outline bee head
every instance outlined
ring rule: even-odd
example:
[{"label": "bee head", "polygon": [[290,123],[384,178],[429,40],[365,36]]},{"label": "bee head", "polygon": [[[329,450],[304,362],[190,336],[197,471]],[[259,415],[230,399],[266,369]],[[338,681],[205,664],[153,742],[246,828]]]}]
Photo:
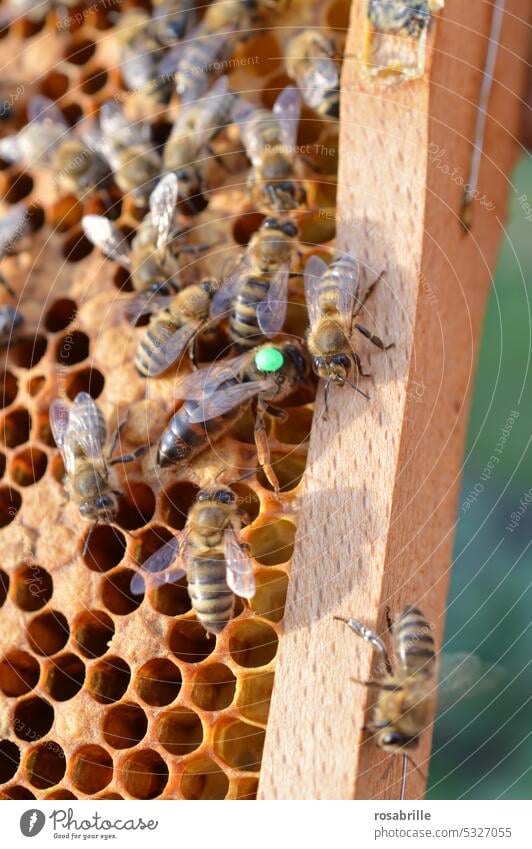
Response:
[{"label": "bee head", "polygon": [[293,364],[297,381],[302,382],[306,382],[308,371],[308,362],[302,350],[298,345],[291,343],[283,346],[283,352],[289,362]]},{"label": "bee head", "polygon": [[264,193],[266,201],[276,209],[281,210],[291,210],[297,208],[304,200],[304,193],[300,186],[293,180],[280,180],[266,183],[264,187]]},{"label": "bee head", "polygon": [[415,743],[415,739],[408,735],[396,730],[385,730],[378,735],[377,742],[380,748],[381,748],[385,751],[396,753],[398,749],[403,749]]},{"label": "bee head", "polygon": [[81,503],[79,508],[81,516],[85,519],[92,520],[98,520],[104,522],[109,522],[115,519],[118,512],[118,501],[117,496],[113,493],[106,493]]}]

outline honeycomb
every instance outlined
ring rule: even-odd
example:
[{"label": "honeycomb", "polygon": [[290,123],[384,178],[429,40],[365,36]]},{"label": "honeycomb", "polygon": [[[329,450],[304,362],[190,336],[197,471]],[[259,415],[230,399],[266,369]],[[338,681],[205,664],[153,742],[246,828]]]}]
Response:
[{"label": "honeycomb", "polygon": [[[52,173],[0,162],[0,212],[21,201],[30,208],[30,229],[1,267],[18,296],[26,321],[26,334],[3,354],[3,389],[0,399],[0,781],[2,798],[253,799],[256,793],[297,520],[298,493],[312,418],[312,396],[300,393],[289,402],[287,421],[271,423],[270,442],[282,491],[278,500],[256,463],[251,422],[244,417],[223,441],[196,461],[192,475],[154,469],[154,449],[173,407],[173,374],[151,382],[148,389],[132,367],[140,332],[112,310],[132,290],[127,274],[102,256],[85,238],[79,224],[84,213],[103,213],[110,199],[94,193],[83,198],[60,194]],[[24,89],[2,131],[11,133],[25,124],[27,99],[39,92],[55,100],[70,124],[96,116],[101,103],[114,96],[127,98],[128,108],[141,114],[146,104],[126,96],[112,34],[119,12],[135,6],[150,9],[149,2],[96,2],[71,8],[68,27],[52,10],[44,19],[20,18],[1,32],[4,69]],[[182,529],[200,483],[220,470],[227,467],[227,483],[241,476],[236,470],[252,469],[234,488],[247,514],[243,538],[250,546],[256,569],[257,592],[249,607],[239,603],[234,619],[218,638],[209,638],[193,616],[183,579],[135,597],[130,590],[131,577],[151,553]],[[73,398],[82,390],[96,397],[111,430],[125,419],[119,445],[122,453],[149,442],[151,449],[139,462],[117,470],[119,487],[125,492],[116,525],[98,526],[86,544],[89,529],[64,494],[63,465],[50,431],[47,414],[53,397]],[[340,39],[348,24],[349,0],[320,5],[294,0],[281,26],[256,32],[238,46],[229,70],[230,85],[269,107],[288,81],[283,68],[283,43],[304,23],[333,29]],[[308,197],[312,212],[298,214],[302,255],[334,239],[334,214],[324,215],[317,209],[334,209],[338,129],[304,106],[298,140],[317,167]],[[218,268],[228,254],[244,247],[264,216],[251,207],[244,188],[247,168],[229,131],[219,144],[236,165],[194,223],[200,231],[219,235],[221,247],[203,261]],[[302,337],[306,322],[301,278],[294,281],[286,331]],[[132,234],[139,215],[128,199],[114,193],[111,198],[116,223]],[[168,109],[152,116],[157,143],[165,142],[178,107],[173,100]],[[228,344],[222,333],[201,358],[208,362]]]}]

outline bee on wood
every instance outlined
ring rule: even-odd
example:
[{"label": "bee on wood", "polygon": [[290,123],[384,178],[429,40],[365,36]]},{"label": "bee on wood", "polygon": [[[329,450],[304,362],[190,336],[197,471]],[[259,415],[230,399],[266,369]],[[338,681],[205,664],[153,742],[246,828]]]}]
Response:
[{"label": "bee on wood", "polygon": [[[143,564],[144,573],[151,574],[151,583],[162,583],[177,580],[186,574],[189,595],[198,620],[209,634],[219,634],[234,615],[234,595],[248,600],[254,597],[256,586],[252,561],[245,546],[237,539],[241,528],[241,518],[235,495],[228,486],[214,483],[199,492],[195,503],[190,510],[184,531],[180,539],[175,538],[169,541]],[[143,575],[139,573],[132,580],[131,591],[138,595],[144,593],[145,583]],[[180,549],[184,569],[173,569],[162,576],[156,577],[154,573],[167,569],[175,559]]]},{"label": "bee on wood", "polygon": [[274,490],[279,492],[279,482],[270,463],[270,452],[265,421],[266,415],[284,419],[284,411],[276,406],[291,394],[299,384],[307,382],[308,364],[300,344],[293,342],[284,342],[276,347],[265,345],[219,364],[199,370],[180,381],[174,393],[175,397],[184,399],[185,403],[172,417],[159,442],[157,462],[161,467],[188,461],[224,435],[246,410],[250,402],[255,418],[254,432],[258,461]]},{"label": "bee on wood", "polygon": [[152,299],[143,307],[143,311],[153,312],[154,306],[159,308],[152,317],[144,333],[136,351],[135,364],[138,373],[145,378],[151,378],[159,376],[178,360],[187,347],[192,365],[197,368],[195,349],[196,340],[208,321],[212,299],[218,288],[217,280],[205,279],[199,283],[190,285],[173,297]]},{"label": "bee on wood", "polygon": [[248,185],[251,197],[255,205],[282,212],[296,209],[306,201],[306,193],[297,175],[297,164],[296,143],[301,104],[301,97],[297,88],[289,85],[280,93],[271,112],[265,108],[259,107],[239,98],[233,109],[233,121],[239,126],[241,138],[247,154],[252,164],[249,175]]},{"label": "bee on wood", "polygon": [[169,174],[162,178],[150,195],[150,212],[142,222],[133,240],[130,248],[122,233],[115,224],[104,216],[98,215],[87,215],[82,218],[82,227],[87,238],[108,257],[117,262],[130,273],[133,286],[139,292],[169,293],[178,291],[180,287],[179,279],[180,269],[178,258],[181,253],[195,253],[205,249],[208,245],[182,245],[172,248],[173,243],[185,235],[185,230],[174,232],[174,220],[178,188],[176,175]]},{"label": "bee on wood", "polygon": [[295,222],[270,217],[265,219],[258,231],[251,238],[244,256],[233,273],[225,280],[224,285],[214,296],[211,311],[211,318],[217,318],[229,313],[229,335],[238,351],[250,350],[266,338],[273,338],[283,327],[286,314],[291,259],[295,250],[295,239],[299,231]]},{"label": "bee on wood", "polygon": [[301,91],[302,97],[307,104],[325,118],[339,118],[340,100],[340,91],[339,68],[333,57],[336,53],[334,42],[315,29],[307,29],[292,37],[286,46],[285,59],[285,65],[287,73],[297,84]]},{"label": "bee on wood", "polygon": [[374,335],[362,324],[352,322],[362,309],[381,276],[372,284],[363,298],[358,300],[359,282],[359,264],[351,254],[346,254],[328,265],[318,255],[312,255],[307,262],[304,273],[305,291],[310,321],[310,327],[307,337],[307,346],[313,358],[313,371],[325,381],[325,404],[326,410],[331,383],[341,386],[347,384],[368,398],[349,378],[352,360],[358,375],[365,376],[359,354],[351,347],[351,336],[353,328],[357,330],[382,351],[388,350],[392,345],[385,345],[379,337]]},{"label": "bee on wood", "polygon": [[100,148],[113,170],[115,183],[124,194],[131,196],[137,206],[145,206],[159,178],[162,164],[160,154],[154,149],[149,122],[145,121],[131,123],[125,116],[121,106],[117,102],[107,101],[100,110],[100,127],[101,131]]},{"label": "bee on wood", "polygon": [[379,76],[388,82],[419,77],[425,73],[427,36],[432,20],[432,16],[443,8],[445,0],[411,0],[407,3],[402,0],[369,0],[367,15],[370,31],[366,40],[366,54],[364,58],[364,66],[369,76]]},{"label": "bee on wood", "polygon": [[110,178],[110,166],[97,147],[94,134],[88,131],[75,134],[71,131],[60,110],[51,99],[39,95],[31,98],[28,105],[28,124],[15,135],[9,136],[0,141],[0,156],[8,162],[21,162],[27,167],[39,166],[52,170],[61,189],[78,195],[85,194],[90,190],[105,188]]},{"label": "bee on wood", "polygon": [[368,17],[374,27],[384,32],[398,32],[402,31],[414,38],[419,38],[426,30],[430,23],[431,15],[442,9],[444,5],[444,0],[411,0],[407,3],[402,0],[370,0],[368,8]]},{"label": "bee on wood", "polygon": [[342,619],[356,634],[374,647],[384,661],[386,672],[379,680],[367,682],[367,686],[377,688],[378,694],[372,720],[365,729],[375,734],[375,742],[384,751],[403,756],[403,772],[400,798],[404,800],[408,762],[411,758],[409,752],[418,746],[420,736],[431,721],[435,706],[437,686],[435,645],[430,626],[419,609],[408,605],[391,628],[395,668],[391,662],[384,644],[377,634],[356,619]]},{"label": "bee on wood", "polygon": [[120,427],[115,431],[110,441],[108,453],[104,456],[104,448],[107,442],[107,427],[103,416],[96,403],[88,393],[80,392],[76,397],[70,410],[59,398],[53,401],[50,408],[50,423],[53,436],[64,462],[66,474],[66,488],[69,498],[77,504],[81,517],[93,522],[93,529],[99,523],[110,523],[115,520],[118,512],[118,497],[122,494],[113,489],[109,477],[110,466],[136,461],[145,450],[144,445],[131,454],[112,458],[119,437]]},{"label": "bee on wood", "polygon": [[[28,227],[29,213],[22,203],[13,208],[0,219],[0,262],[12,249],[16,243],[26,232]],[[15,294],[8,283],[4,275],[0,273],[0,285],[5,290],[6,300],[0,304],[0,347],[6,346],[17,335],[23,324],[23,317],[19,310],[14,306]]]},{"label": "bee on wood", "polygon": [[208,94],[196,103],[182,106],[178,118],[174,124],[164,149],[163,160],[164,169],[176,174],[178,182],[178,199],[184,203],[188,211],[192,214],[202,211],[207,203],[203,195],[206,185],[205,171],[213,154],[209,144],[215,137],[230,121],[231,111],[236,95],[228,89],[228,76],[223,76],[213,85]]}]

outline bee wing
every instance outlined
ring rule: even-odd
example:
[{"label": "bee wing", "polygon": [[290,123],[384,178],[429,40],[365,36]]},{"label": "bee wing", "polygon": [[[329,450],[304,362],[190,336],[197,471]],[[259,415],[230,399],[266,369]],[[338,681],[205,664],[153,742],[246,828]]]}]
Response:
[{"label": "bee wing", "polygon": [[243,257],[233,271],[227,278],[223,279],[211,302],[210,315],[213,319],[225,316],[230,312],[235,297],[241,284],[243,273],[248,264],[246,257]]},{"label": "bee wing", "polygon": [[115,225],[104,216],[91,214],[82,217],[82,228],[87,238],[105,254],[109,258],[116,261],[125,269],[129,269],[131,265],[131,261],[129,247],[125,238]]},{"label": "bee wing", "polygon": [[104,463],[103,448],[107,438],[107,429],[102,415],[94,399],[87,392],[80,392],[76,396],[70,411],[68,426],[64,439],[65,448],[69,446],[78,453],[81,451],[85,457]]},{"label": "bee wing", "polygon": [[507,672],[502,666],[484,661],[476,654],[464,652],[444,653],[439,658],[439,676],[438,707],[439,711],[447,710],[464,698],[485,697],[499,688],[507,677]]},{"label": "bee wing", "polygon": [[10,245],[24,234],[28,217],[27,209],[23,204],[19,204],[2,217],[0,221],[0,257],[2,257]]},{"label": "bee wing", "polygon": [[133,298],[127,296],[115,300],[112,305],[111,310],[113,318],[118,319],[125,318],[128,323],[135,326],[141,317],[147,315],[151,315],[163,309],[173,300],[173,296],[165,296],[159,295],[149,292],[144,292]]},{"label": "bee wing", "polygon": [[139,122],[132,124],[126,117],[121,106],[115,101],[107,101],[102,106],[100,112],[100,126],[105,140],[111,149],[118,143],[122,147],[135,146],[141,143],[149,143],[150,139],[150,129],[149,122]]},{"label": "bee wing", "polygon": [[[264,145],[253,121],[258,111],[256,106],[242,98],[237,96],[233,104],[231,111],[231,121],[239,127],[239,133],[247,155],[255,168],[260,164],[263,154]],[[263,119],[261,115],[258,121],[259,128],[267,120],[269,124],[269,119]]]},{"label": "bee wing", "polygon": [[174,173],[168,173],[158,183],[150,195],[150,211],[151,221],[157,232],[156,245],[158,249],[162,248],[167,242],[171,231],[174,217],[178,194],[178,179]]},{"label": "bee wing", "polygon": [[178,399],[195,400],[200,400],[216,391],[221,384],[238,376],[241,366],[249,359],[249,353],[245,353],[238,356],[196,371],[180,380],[174,390],[174,397]]},{"label": "bee wing", "polygon": [[0,140],[0,157],[7,162],[19,162],[24,158],[24,154],[21,143],[19,134],[8,136]]},{"label": "bee wing", "polygon": [[151,52],[139,52],[126,45],[123,50],[120,68],[123,79],[127,87],[133,90],[140,90],[151,82],[157,73]]},{"label": "bee wing", "polygon": [[49,417],[52,433],[56,444],[64,461],[66,470],[70,473],[73,471],[74,457],[69,447],[65,448],[65,438],[69,428],[70,409],[59,399],[55,399],[51,404],[49,412]]},{"label": "bee wing", "polygon": [[226,562],[226,581],[228,586],[237,596],[247,599],[251,599],[255,595],[256,589],[256,583],[254,574],[252,561],[240,544],[236,535],[234,528],[230,527],[226,531],[224,535],[224,547]]},{"label": "bee wing", "polygon": [[50,99],[41,95],[36,95],[31,98],[28,104],[27,112],[28,116],[28,123],[50,124],[61,128],[68,133],[69,127],[62,113],[55,103]]},{"label": "bee wing", "polygon": [[318,299],[319,291],[319,286],[321,278],[328,267],[324,260],[317,255],[312,255],[308,260],[305,266],[304,275],[304,284],[307,307],[309,315],[311,327],[314,329],[319,321],[321,313]]},{"label": "bee wing", "polygon": [[341,275],[338,279],[338,298],[337,303],[340,316],[345,327],[350,329],[351,325],[354,307],[357,298],[359,287],[360,266],[355,257],[351,254],[347,254],[344,259],[350,259],[350,268]]},{"label": "bee wing", "polygon": [[266,389],[276,386],[273,381],[253,381],[244,383],[239,383],[224,387],[210,395],[201,399],[192,410],[190,405],[186,405],[186,413],[190,423],[199,423],[207,421],[222,415],[238,406],[242,405]]},{"label": "bee wing", "polygon": [[224,75],[215,82],[201,102],[201,107],[198,111],[195,126],[195,132],[198,139],[198,144],[203,147],[221,127],[229,120],[232,105],[236,98],[236,94],[229,91],[229,76]]},{"label": "bee wing", "polygon": [[274,276],[269,286],[266,296],[258,305],[256,310],[258,326],[264,335],[271,338],[277,334],[283,327],[286,316],[288,292],[289,266],[284,263],[278,270]]},{"label": "bee wing", "polygon": [[[142,570],[149,575],[153,575],[167,569],[174,561],[179,553],[180,545],[177,535],[168,541],[142,564]],[[178,580],[185,574],[185,570],[181,569],[177,569],[160,576],[154,581],[150,581],[151,586],[159,584],[160,585]],[[140,571],[133,576],[130,586],[131,592],[136,595],[140,595],[144,594],[146,582],[145,576]]]},{"label": "bee wing", "polygon": [[[155,377],[161,374],[170,366],[177,361],[201,325],[201,321],[191,321],[181,327],[173,334],[168,333],[167,337],[159,347],[158,352],[163,358],[163,363],[156,366],[152,363],[147,372],[147,377]],[[164,334],[162,327],[159,332]]]},{"label": "bee wing", "polygon": [[291,148],[295,146],[301,109],[301,96],[298,88],[294,86],[287,86],[278,96],[273,107],[273,113],[278,119],[280,124],[282,141],[286,147]]}]

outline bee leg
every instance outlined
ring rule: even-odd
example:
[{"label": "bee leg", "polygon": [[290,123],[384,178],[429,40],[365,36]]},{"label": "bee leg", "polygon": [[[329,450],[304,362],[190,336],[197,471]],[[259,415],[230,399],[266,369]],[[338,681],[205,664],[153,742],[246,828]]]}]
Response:
[{"label": "bee leg", "polygon": [[330,380],[325,382],[324,391],[324,410],[323,419],[326,420],[328,419],[329,411],[329,405],[328,407],[330,388]]},{"label": "bee leg", "polygon": [[352,357],[356,368],[360,376],[365,377],[370,377],[372,373],[367,373],[363,371],[362,363],[360,357],[357,353],[353,352]]},{"label": "bee leg", "polygon": [[8,293],[11,297],[15,298],[16,296],[14,291],[8,283],[5,277],[1,272],[0,275],[0,285],[3,286]]},{"label": "bee leg", "polygon": [[365,681],[355,678],[351,678],[352,683],[357,683],[367,687],[378,689],[391,692],[396,692],[402,690],[402,686],[400,686],[393,684],[387,684],[380,681]]},{"label": "bee leg", "polygon": [[257,450],[257,456],[259,464],[262,467],[267,479],[272,486],[277,496],[280,490],[279,482],[270,462],[270,450],[268,437],[266,431],[264,416],[266,411],[260,400],[257,404],[254,437]]},{"label": "bee leg", "polygon": [[109,458],[111,458],[116,448],[117,443],[121,432],[126,424],[126,419],[119,423],[112,435],[110,441],[108,454]]},{"label": "bee leg", "polygon": [[279,420],[282,422],[286,422],[288,418],[288,413],[284,410],[267,404],[265,408],[265,412],[270,416]]},{"label": "bee leg", "polygon": [[191,364],[194,371],[198,371],[197,354],[197,338],[196,333],[189,344],[188,349],[188,353]]},{"label": "bee leg", "polygon": [[132,462],[138,459],[146,453],[148,449],[148,445],[144,445],[139,447],[129,454],[120,456],[109,460],[109,465],[124,464]]},{"label": "bee leg", "polygon": [[373,334],[364,326],[358,323],[355,323],[354,327],[363,335],[374,345],[380,349],[384,351],[389,349],[395,345],[392,343],[385,345],[381,339],[377,336]]}]

